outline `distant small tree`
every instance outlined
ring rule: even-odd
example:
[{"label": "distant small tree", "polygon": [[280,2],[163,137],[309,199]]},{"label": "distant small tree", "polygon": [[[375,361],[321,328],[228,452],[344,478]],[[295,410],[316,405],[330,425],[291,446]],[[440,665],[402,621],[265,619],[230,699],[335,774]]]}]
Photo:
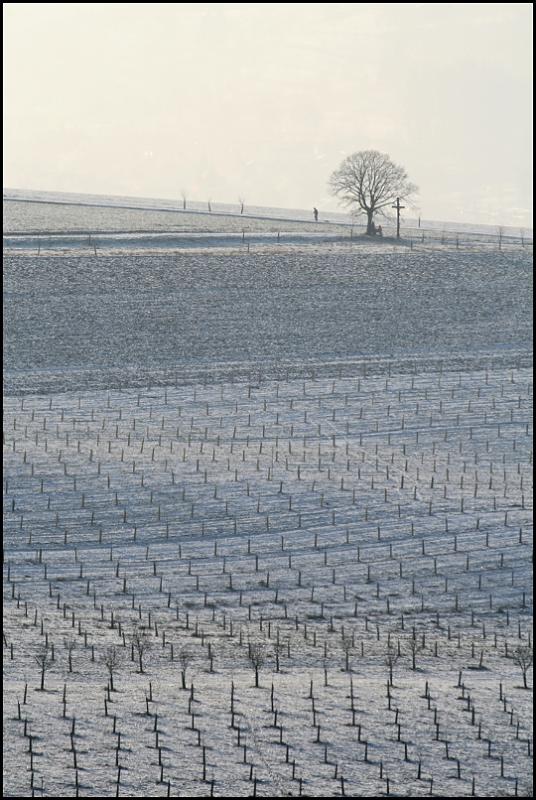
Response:
[{"label": "distant small tree", "polygon": [[394,668],[399,659],[399,654],[397,648],[396,650],[391,644],[387,649],[385,654],[384,661],[389,670],[389,681],[392,686],[393,683],[393,678]]},{"label": "distant small tree", "polygon": [[345,671],[348,672],[350,671],[350,664],[349,662],[350,656],[354,648],[354,642],[352,636],[343,635],[341,641],[342,648],[345,655]]},{"label": "distant small tree", "polygon": [[244,213],[245,203],[245,198],[241,197],[239,197],[240,210],[240,214],[242,214]]},{"label": "distant small tree", "polygon": [[254,668],[255,674],[255,687],[259,688],[259,671],[265,662],[265,647],[260,643],[249,643],[249,658]]},{"label": "distant small tree", "polygon": [[528,689],[527,675],[533,663],[533,648],[527,645],[522,645],[515,648],[512,653],[512,658],[514,662],[521,670],[523,678],[523,684],[525,689]]},{"label": "distant small tree", "polygon": [[367,215],[367,234],[371,236],[375,232],[373,220],[374,216],[393,204],[396,198],[407,199],[417,191],[417,187],[410,182],[404,168],[393,163],[388,155],[374,150],[365,150],[349,155],[332,174],[329,180],[330,192],[341,199],[344,204],[358,208]]},{"label": "distant small tree", "polygon": [[182,206],[183,210],[186,210],[187,206],[187,195],[184,189],[183,191],[182,189],[181,194],[182,202]]},{"label": "distant small tree", "polygon": [[408,639],[408,648],[411,655],[412,661],[412,670],[414,671],[417,669],[416,662],[417,653],[423,649],[421,644],[415,635],[412,638]]},{"label": "distant small tree", "polygon": [[136,625],[131,635],[131,640],[133,648],[137,655],[139,666],[139,671],[142,675],[144,671],[143,658],[151,648],[152,644],[149,638],[149,631],[144,626]]},{"label": "distant small tree", "polygon": [[67,651],[68,657],[68,661],[69,673],[72,673],[73,669],[72,658],[73,652],[76,648],[77,643],[75,639],[65,639],[64,642],[64,646]]},{"label": "distant small tree", "polygon": [[45,678],[46,672],[50,670],[52,666],[52,654],[48,646],[44,645],[34,658],[40,669],[40,691],[45,691]]},{"label": "distant small tree", "polygon": [[276,672],[279,673],[280,671],[280,662],[281,658],[284,654],[284,653],[288,651],[288,643],[278,640],[273,646],[276,663]]},{"label": "distant small tree", "polygon": [[192,655],[187,647],[182,647],[179,652],[178,658],[181,665],[181,671],[182,689],[187,690],[186,677],[187,669],[192,659]]},{"label": "distant small tree", "polygon": [[119,669],[121,661],[121,656],[119,650],[113,645],[108,647],[102,656],[101,661],[108,671],[110,679],[110,691],[115,691],[113,680],[114,675]]}]

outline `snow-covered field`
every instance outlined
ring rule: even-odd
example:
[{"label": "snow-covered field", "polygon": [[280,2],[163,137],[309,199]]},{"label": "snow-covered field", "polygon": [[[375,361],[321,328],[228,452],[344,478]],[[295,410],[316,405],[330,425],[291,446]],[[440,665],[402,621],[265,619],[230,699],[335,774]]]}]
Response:
[{"label": "snow-covered field", "polygon": [[[150,232],[169,231],[194,233],[207,232],[236,232],[249,231],[264,232],[325,230],[325,225],[315,224],[313,219],[284,219],[270,216],[270,209],[266,215],[231,215],[216,211],[210,214],[204,211],[158,210],[115,207],[111,214],[109,208],[96,206],[92,207],[46,203],[33,203],[30,229],[28,225],[28,203],[15,201],[4,202],[4,229],[11,234],[34,232],[42,234],[79,231],[96,234],[103,232],[124,231]],[[333,221],[329,224],[330,229],[344,229],[344,224]]]},{"label": "snow-covered field", "polygon": [[178,246],[150,255],[134,252],[13,254],[5,258],[4,495],[4,795],[37,796],[510,796],[531,794],[532,697],[517,661],[528,655],[531,639],[532,480],[530,255],[524,247],[457,249],[314,241],[185,251]]},{"label": "snow-covered field", "polygon": [[[265,221],[286,226],[290,223],[312,223],[312,210],[257,206],[246,202],[242,214],[239,204],[211,202],[209,212],[208,203],[186,199],[186,210],[183,198],[173,199],[135,198],[126,196],[100,195],[4,189],[4,230],[9,231],[40,231],[81,229],[86,232],[92,230],[128,229],[157,230],[165,227],[187,229],[201,225],[207,231],[235,225],[240,229]],[[478,235],[496,241],[499,231],[497,226],[464,222],[442,221],[424,219],[418,220],[409,209],[402,216],[404,228],[421,228],[433,232],[453,232],[470,238]],[[344,226],[352,225],[356,218],[347,211],[320,211],[320,222]],[[532,242],[533,229],[501,225],[501,233],[510,240],[519,240],[523,237]],[[394,225],[394,217],[387,217],[386,226]],[[28,200],[36,206],[28,214]],[[112,219],[106,209],[114,209]]]},{"label": "snow-covered field", "polygon": [[514,364],[531,345],[532,302],[531,293],[532,258],[528,251],[518,247],[502,251],[393,247],[387,242],[372,246],[360,242],[354,245],[310,245],[252,248],[182,250],[157,254],[123,253],[94,256],[89,254],[15,255],[5,256],[5,363],[4,384],[8,391],[53,391],[81,385],[97,387],[182,381],[187,371],[226,366],[230,369],[255,372],[281,366],[338,360],[450,356],[492,354]]}]

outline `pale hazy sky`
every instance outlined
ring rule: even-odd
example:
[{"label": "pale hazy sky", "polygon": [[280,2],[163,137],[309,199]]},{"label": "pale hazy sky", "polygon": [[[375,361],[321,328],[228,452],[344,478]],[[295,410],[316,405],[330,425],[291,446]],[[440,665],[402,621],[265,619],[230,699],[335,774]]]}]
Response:
[{"label": "pale hazy sky", "polygon": [[419,4],[171,3],[4,3],[4,187],[178,198],[183,188],[191,199],[236,202],[240,194],[251,204],[311,208],[338,208],[327,192],[327,178],[349,152],[370,148],[388,152],[420,187],[418,203],[424,218],[524,225],[530,225],[532,126],[532,15],[530,3]]}]

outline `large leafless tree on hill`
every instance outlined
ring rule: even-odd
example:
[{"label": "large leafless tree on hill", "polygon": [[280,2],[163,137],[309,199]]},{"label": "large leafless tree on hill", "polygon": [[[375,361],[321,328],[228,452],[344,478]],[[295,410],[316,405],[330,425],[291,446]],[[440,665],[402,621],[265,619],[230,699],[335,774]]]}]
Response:
[{"label": "large leafless tree on hill", "polygon": [[367,235],[374,234],[374,216],[393,204],[397,197],[405,201],[417,192],[417,187],[410,182],[404,168],[392,162],[389,156],[374,150],[365,150],[349,155],[332,174],[329,180],[330,191],[347,205],[356,207],[367,215]]}]

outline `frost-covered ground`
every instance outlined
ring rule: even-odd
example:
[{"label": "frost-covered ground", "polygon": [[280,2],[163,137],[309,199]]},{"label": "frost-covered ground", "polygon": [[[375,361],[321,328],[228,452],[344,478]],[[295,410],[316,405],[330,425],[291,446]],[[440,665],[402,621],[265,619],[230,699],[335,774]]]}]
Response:
[{"label": "frost-covered ground", "polygon": [[[129,208],[114,208],[110,214],[110,208],[97,206],[93,207],[47,203],[32,203],[30,223],[27,202],[11,201],[4,203],[4,230],[12,234],[34,232],[44,234],[48,232],[73,232],[98,233],[106,231],[130,231],[147,232],[170,231],[199,232],[242,232],[242,230],[264,232],[325,230],[325,225],[315,224],[313,218],[297,220],[272,217],[268,215],[229,215],[216,210],[210,214],[202,210],[184,212],[180,209],[169,211]],[[345,228],[342,222],[339,226],[335,220],[329,225],[330,229]]]},{"label": "frost-covered ground", "polygon": [[[5,261],[4,534],[4,796],[418,796],[511,796],[527,794],[532,782],[532,696],[514,656],[528,652],[531,641],[532,461],[529,255],[524,248],[471,249],[315,244],[160,253],[10,255]],[[42,692],[39,658],[46,658]],[[117,659],[110,688],[109,660]]]},{"label": "frost-covered ground", "polygon": [[[7,791],[22,797],[28,793],[26,718],[34,741],[36,775],[49,795],[72,796],[75,775],[69,737],[73,716],[81,795],[113,795],[116,776],[113,722],[121,733],[122,795],[163,795],[153,728],[157,714],[164,780],[184,796],[207,796],[202,779],[202,746],[206,747],[208,779],[214,778],[216,796],[250,795],[250,764],[264,796],[298,790],[285,747],[307,794],[339,794],[335,764],[351,795],[385,794],[388,776],[392,793],[428,794],[433,776],[437,795],[470,794],[473,775],[481,797],[512,793],[516,776],[524,785],[529,777],[530,696],[507,652],[528,641],[530,620],[530,374],[523,369],[402,376],[199,386],[7,398],[5,412],[6,501]],[[151,631],[144,675],[137,674],[128,639],[137,620]],[[105,717],[106,674],[100,659],[110,644],[117,645],[122,661]],[[41,694],[35,655],[47,636],[56,657]],[[248,663],[248,641],[262,642],[264,659],[257,690]],[[395,666],[390,712],[386,695],[388,639],[402,654]],[[193,722],[188,715],[188,693],[181,689],[181,649],[188,648],[187,684],[194,683]],[[419,648],[415,673],[408,650],[414,630]],[[272,724],[270,693],[272,681],[281,731]],[[235,728],[229,727],[231,682],[235,681]],[[76,643],[70,674],[64,641]],[[17,707],[27,682],[30,690],[19,721]],[[349,642],[349,670],[344,672],[343,635]],[[281,642],[280,673],[274,671],[277,638]],[[320,734],[312,724],[310,680]],[[67,719],[62,719],[63,684],[67,684]],[[248,747],[246,757],[237,745],[238,727]],[[354,679],[354,728],[349,690]],[[359,736],[370,745],[366,764]],[[153,703],[144,704],[152,682]]]},{"label": "frost-covered ground", "polygon": [[[107,195],[96,195],[11,189],[4,189],[4,227],[5,231],[52,230],[72,230],[77,227],[86,232],[99,230],[124,229],[158,230],[167,224],[172,228],[177,224],[183,229],[199,224],[211,230],[238,224],[254,225],[259,221],[277,222],[279,226],[294,222],[312,222],[312,207],[306,210],[251,205],[248,201],[241,212],[241,205],[211,201],[209,210],[208,203],[185,199],[162,199]],[[499,227],[491,225],[422,219],[417,220],[409,210],[402,215],[404,227],[416,228],[420,226],[424,229],[437,232],[450,231],[470,238],[476,234],[497,240]],[[354,224],[355,216],[346,211],[327,211],[320,209],[319,221],[346,226]],[[505,237],[518,240],[522,237],[532,240],[533,229],[500,225],[500,230]],[[385,219],[387,226],[394,224],[394,216]],[[113,220],[107,212],[106,208],[113,209]],[[28,203],[33,203],[34,207],[29,213]],[[146,216],[144,212],[157,212]],[[211,217],[207,223],[206,214]]]},{"label": "frost-covered ground", "polygon": [[360,244],[262,248],[258,249],[180,251],[155,254],[6,256],[4,288],[5,363],[4,384],[8,391],[76,388],[81,382],[97,388],[152,381],[181,381],[186,371],[225,364],[234,369],[266,369],[274,365],[385,357],[466,356],[470,354],[507,354],[513,364],[531,345],[532,306],[531,297],[532,260],[527,250],[518,247],[507,251],[458,251],[447,248],[397,248],[386,244],[371,246]]}]

